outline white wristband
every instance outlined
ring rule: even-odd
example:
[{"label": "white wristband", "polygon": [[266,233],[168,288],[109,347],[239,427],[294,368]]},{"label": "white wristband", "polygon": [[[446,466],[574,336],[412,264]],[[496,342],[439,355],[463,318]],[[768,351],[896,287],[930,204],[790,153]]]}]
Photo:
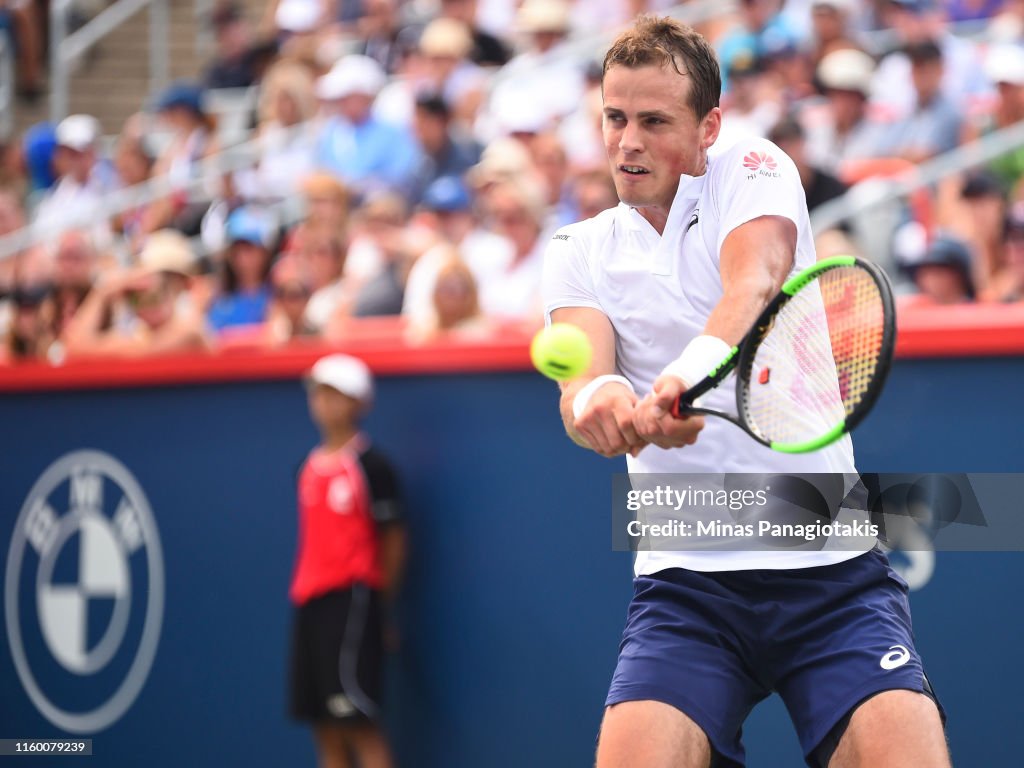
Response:
[{"label": "white wristband", "polygon": [[582,388],[575,396],[572,407],[574,419],[579,419],[585,410],[588,403],[591,398],[598,389],[606,384],[614,382],[626,386],[630,391],[635,393],[634,387],[629,380],[622,376],[618,375],[602,375],[595,378]]},{"label": "white wristband", "polygon": [[710,335],[702,335],[693,339],[686,347],[678,358],[667,365],[661,375],[671,375],[680,378],[688,388],[693,386],[705,378],[727,358],[733,349],[728,343],[721,339]]}]

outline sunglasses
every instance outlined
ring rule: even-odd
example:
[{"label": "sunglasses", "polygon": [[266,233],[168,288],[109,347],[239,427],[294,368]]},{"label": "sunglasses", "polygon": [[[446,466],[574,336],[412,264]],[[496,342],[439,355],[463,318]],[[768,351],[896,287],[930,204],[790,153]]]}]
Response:
[{"label": "sunglasses", "polygon": [[293,288],[279,288],[275,289],[274,293],[277,298],[284,301],[297,301],[309,299],[310,292],[303,288],[291,287]]},{"label": "sunglasses", "polygon": [[51,286],[47,284],[41,284],[39,285],[16,288],[11,294],[11,298],[16,307],[21,308],[35,308],[42,304],[50,294],[51,290]]}]

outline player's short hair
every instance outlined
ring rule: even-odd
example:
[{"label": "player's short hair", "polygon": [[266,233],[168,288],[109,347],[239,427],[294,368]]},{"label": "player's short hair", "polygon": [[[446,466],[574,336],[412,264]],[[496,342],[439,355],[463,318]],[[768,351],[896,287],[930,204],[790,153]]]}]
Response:
[{"label": "player's short hair", "polygon": [[623,66],[631,68],[669,63],[681,75],[688,75],[692,81],[688,102],[698,121],[719,105],[721,91],[721,75],[717,56],[707,40],[694,29],[671,18],[644,14],[638,16],[633,26],[615,40],[605,56],[602,69],[602,78],[612,66]]}]

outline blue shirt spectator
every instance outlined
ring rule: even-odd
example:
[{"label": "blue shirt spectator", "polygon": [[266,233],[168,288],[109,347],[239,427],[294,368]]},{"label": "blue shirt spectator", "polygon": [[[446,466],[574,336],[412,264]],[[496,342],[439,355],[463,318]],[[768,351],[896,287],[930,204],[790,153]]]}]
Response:
[{"label": "blue shirt spectator", "polygon": [[415,140],[410,130],[402,126],[382,121],[372,114],[372,104],[387,79],[379,64],[367,56],[353,54],[343,58],[325,75],[317,80],[316,95],[326,105],[330,115],[317,139],[316,162],[318,166],[332,173],[364,194],[385,189],[408,195],[418,162],[419,154]]},{"label": "blue shirt spectator", "polygon": [[271,297],[269,277],[274,237],[273,224],[258,212],[247,207],[233,211],[226,223],[228,247],[222,269],[220,291],[209,308],[207,317],[210,327],[219,332],[229,327],[261,323],[266,319]]}]

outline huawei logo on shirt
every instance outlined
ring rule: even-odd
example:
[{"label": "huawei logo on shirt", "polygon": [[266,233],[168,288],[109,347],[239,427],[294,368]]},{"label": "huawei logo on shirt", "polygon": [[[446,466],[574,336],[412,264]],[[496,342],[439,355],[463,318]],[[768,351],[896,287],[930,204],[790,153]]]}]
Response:
[{"label": "huawei logo on shirt", "polygon": [[777,164],[773,157],[765,152],[751,151],[745,155],[742,162],[744,167],[752,172],[746,177],[751,180],[757,176],[779,177],[781,175],[776,170]]}]

